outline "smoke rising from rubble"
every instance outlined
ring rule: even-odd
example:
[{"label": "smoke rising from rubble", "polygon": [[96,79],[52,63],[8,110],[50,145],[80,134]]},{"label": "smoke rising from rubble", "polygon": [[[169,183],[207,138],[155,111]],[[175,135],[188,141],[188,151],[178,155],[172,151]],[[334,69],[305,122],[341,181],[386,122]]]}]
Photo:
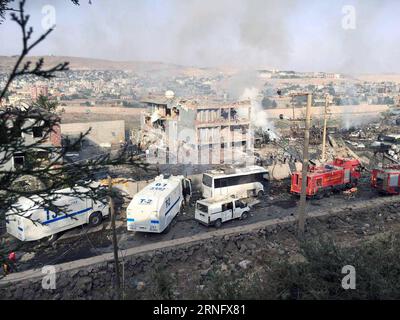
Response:
[{"label": "smoke rising from rubble", "polygon": [[[253,127],[257,127],[274,132],[275,128],[273,122],[268,120],[266,112],[263,109],[261,103],[263,96],[261,90],[265,81],[259,78],[257,72],[250,70],[243,70],[230,77],[225,88],[232,100],[237,100],[241,101],[246,100],[250,100],[252,106],[251,115],[251,122]],[[242,110],[239,107],[238,112],[241,115]],[[243,117],[247,117],[247,114],[242,114]]]},{"label": "smoke rising from rubble", "polygon": [[[356,128],[362,126],[367,125],[374,121],[379,119],[380,117],[381,116],[377,113],[376,115],[362,115],[354,116],[354,114],[348,113],[343,113],[341,116],[341,124],[342,128],[348,130],[352,128]],[[347,106],[347,109],[351,109],[351,107]]]},{"label": "smoke rising from rubble", "polygon": [[251,113],[251,122],[254,128],[255,127],[261,128],[265,131],[269,131],[271,135],[271,139],[276,137],[274,123],[271,121],[269,121],[266,113],[263,109],[261,103],[262,96],[257,88],[251,87],[253,88],[246,88],[240,98],[240,100],[250,100],[252,108]]}]

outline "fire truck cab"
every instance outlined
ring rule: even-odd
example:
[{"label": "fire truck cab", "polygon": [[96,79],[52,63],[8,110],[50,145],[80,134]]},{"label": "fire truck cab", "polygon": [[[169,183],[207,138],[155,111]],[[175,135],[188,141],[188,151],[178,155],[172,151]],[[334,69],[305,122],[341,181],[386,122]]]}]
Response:
[{"label": "fire truck cab", "polygon": [[371,186],[383,194],[398,195],[400,194],[400,165],[393,165],[383,168],[373,169],[371,175]]},{"label": "fire truck cab", "polygon": [[[360,170],[361,169],[360,162],[356,159],[348,159],[338,158],[331,162],[327,163],[322,166],[310,166],[307,174],[306,195],[309,198],[321,198],[328,195],[332,192],[349,189],[356,186],[361,175]],[[302,172],[293,172],[291,179],[291,193],[293,194],[300,195],[302,184]]]}]

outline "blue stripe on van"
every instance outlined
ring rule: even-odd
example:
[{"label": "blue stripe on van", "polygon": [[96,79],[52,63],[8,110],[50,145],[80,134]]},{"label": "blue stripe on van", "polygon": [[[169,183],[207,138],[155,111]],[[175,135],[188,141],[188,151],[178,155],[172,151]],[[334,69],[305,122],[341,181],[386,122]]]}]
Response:
[{"label": "blue stripe on van", "polygon": [[81,214],[89,211],[93,209],[94,208],[86,208],[86,209],[71,213],[72,214],[66,214],[62,216],[58,217],[55,218],[44,222],[42,223],[45,225],[61,220],[65,219]]},{"label": "blue stripe on van", "polygon": [[22,227],[18,227],[18,230],[23,231],[23,228]]},{"label": "blue stripe on van", "polygon": [[[180,195],[173,205],[169,208],[165,214],[166,217],[169,213],[174,207],[178,202],[180,199]],[[133,218],[127,218],[127,222],[133,222],[136,220]],[[151,220],[151,223],[157,224],[160,222],[157,220]]]},{"label": "blue stripe on van", "polygon": [[178,202],[180,199],[180,195],[177,200],[175,202],[168,210],[165,214],[166,217],[172,209]]}]

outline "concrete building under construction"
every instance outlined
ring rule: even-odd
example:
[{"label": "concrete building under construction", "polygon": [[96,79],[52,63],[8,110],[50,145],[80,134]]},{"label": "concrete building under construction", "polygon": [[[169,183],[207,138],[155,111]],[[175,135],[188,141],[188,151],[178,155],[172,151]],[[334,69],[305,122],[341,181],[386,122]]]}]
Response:
[{"label": "concrete building under construction", "polygon": [[245,160],[245,155],[252,149],[251,121],[251,101],[230,102],[176,98],[172,95],[167,96],[150,96],[142,102],[147,106],[142,118],[142,130],[139,143],[142,150],[146,150],[149,158],[154,158],[154,162],[163,163],[219,164],[224,163],[233,163]]}]

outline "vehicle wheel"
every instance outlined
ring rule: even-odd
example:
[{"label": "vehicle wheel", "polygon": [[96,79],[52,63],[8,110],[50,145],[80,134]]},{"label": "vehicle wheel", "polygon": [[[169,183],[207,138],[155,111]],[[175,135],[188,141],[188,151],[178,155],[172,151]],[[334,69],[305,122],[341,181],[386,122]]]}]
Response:
[{"label": "vehicle wheel", "polygon": [[100,212],[95,212],[91,214],[89,218],[89,224],[92,228],[93,227],[100,225],[102,221],[102,216]]},{"label": "vehicle wheel", "polygon": [[169,233],[170,229],[171,231],[172,220],[167,227],[162,231],[162,234],[166,234]]},{"label": "vehicle wheel", "polygon": [[332,190],[327,190],[324,195],[326,197],[330,197],[333,192]]},{"label": "vehicle wheel", "polygon": [[299,194],[295,193],[290,193],[291,198],[295,201],[299,200],[300,197]]},{"label": "vehicle wheel", "polygon": [[324,196],[324,194],[322,193],[317,193],[315,196],[316,199],[319,200],[323,198]]},{"label": "vehicle wheel", "polygon": [[53,243],[58,239],[59,235],[60,234],[54,234],[49,236],[46,238],[47,243],[48,242],[49,243]]},{"label": "vehicle wheel", "polygon": [[215,221],[215,225],[214,223],[215,228],[220,228],[222,225],[222,221],[223,220],[219,219]]},{"label": "vehicle wheel", "polygon": [[244,220],[248,218],[248,212],[243,212],[241,216],[241,220]]},{"label": "vehicle wheel", "polygon": [[257,197],[259,199],[261,199],[264,195],[264,193],[261,189],[259,192],[258,190]]}]

